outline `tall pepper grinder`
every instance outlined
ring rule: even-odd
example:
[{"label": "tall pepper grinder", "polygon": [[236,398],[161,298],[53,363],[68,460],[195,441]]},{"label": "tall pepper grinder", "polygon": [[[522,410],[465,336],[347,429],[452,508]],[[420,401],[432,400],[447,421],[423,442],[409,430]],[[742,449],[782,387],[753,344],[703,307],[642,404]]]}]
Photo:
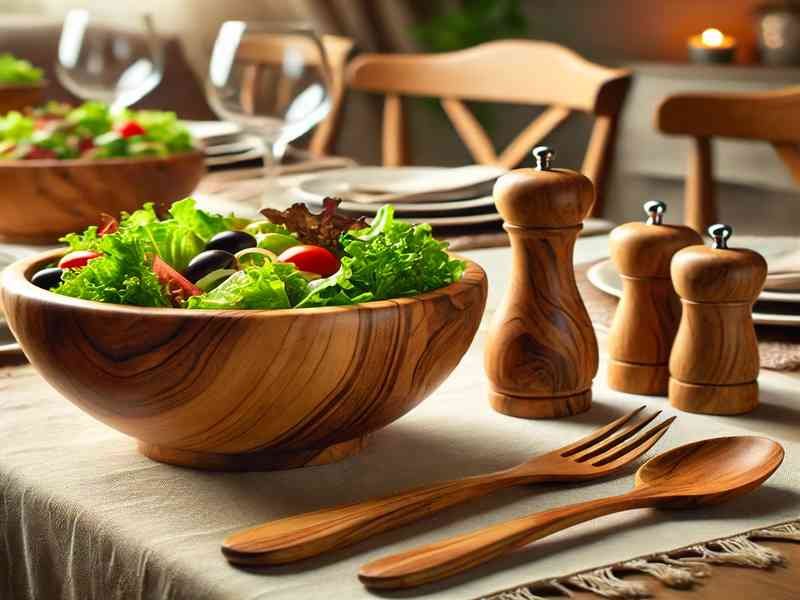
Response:
[{"label": "tall pepper grinder", "polygon": [[672,405],[684,411],[711,414],[737,414],[750,411],[758,405],[758,388],[759,356],[756,336],[752,319],[752,307],[766,280],[767,264],[763,257],[752,250],[727,247],[732,230],[729,226],[720,224],[709,227],[709,233],[714,240],[713,247],[691,246],[676,253],[671,264],[672,280],[683,305],[683,313],[670,358],[669,400]]},{"label": "tall pepper grinder", "polygon": [[598,347],[592,324],[578,291],[573,270],[573,249],[579,231],[594,202],[594,186],[588,178],[574,171],[551,168],[554,152],[549,147],[537,147],[533,152],[538,166],[534,169],[517,169],[499,178],[493,190],[494,200],[510,238],[512,253],[512,269],[510,286],[490,328],[485,355],[485,369],[491,385],[490,400],[492,407],[501,413],[524,418],[549,418],[576,414],[587,410],[591,404],[591,384],[598,367]]},{"label": "tall pepper grinder", "polygon": [[666,207],[663,202],[651,201],[644,204],[645,213],[649,215],[646,223],[634,222],[616,227],[611,233],[610,240],[611,258],[623,281],[623,295],[614,315],[608,338],[609,361],[608,370],[608,385],[613,389],[630,393],[667,396],[669,376],[668,363],[671,349],[681,316],[681,305],[670,278],[670,261],[676,252],[688,246],[702,244],[702,237],[690,227],[662,223]]}]

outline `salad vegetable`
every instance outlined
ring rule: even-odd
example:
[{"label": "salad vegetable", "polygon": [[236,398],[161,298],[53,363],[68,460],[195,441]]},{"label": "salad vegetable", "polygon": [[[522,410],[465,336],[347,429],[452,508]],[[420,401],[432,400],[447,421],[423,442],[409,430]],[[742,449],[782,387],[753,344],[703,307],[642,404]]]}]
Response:
[{"label": "salad vegetable", "polygon": [[164,156],[193,150],[194,143],[189,132],[172,112],[123,110],[115,113],[104,103],[91,101],[75,108],[68,105],[51,102],[40,108],[30,110],[25,114],[13,110],[0,119],[0,159],[51,159],[100,158],[149,156]]},{"label": "salad vegetable", "polygon": [[[435,240],[428,225],[412,225],[394,220],[392,206],[382,206],[372,224],[335,214],[336,201],[327,201],[323,213],[313,214],[302,203],[283,211],[264,210],[268,220],[254,222],[212,214],[198,209],[192,197],[174,203],[165,218],[158,217],[151,203],[117,221],[105,215],[102,224],[62,238],[71,248],[55,268],[44,269],[33,276],[32,283],[60,294],[96,301],[155,307],[172,306],[190,309],[277,309],[343,305],[420,294],[460,280],[465,264],[445,253],[446,244]],[[281,248],[280,254],[263,245]]]},{"label": "salad vegetable", "polygon": [[43,73],[41,69],[34,67],[28,60],[18,59],[8,53],[2,53],[0,56],[0,84],[5,85],[26,85],[35,84],[41,82],[43,78]]}]

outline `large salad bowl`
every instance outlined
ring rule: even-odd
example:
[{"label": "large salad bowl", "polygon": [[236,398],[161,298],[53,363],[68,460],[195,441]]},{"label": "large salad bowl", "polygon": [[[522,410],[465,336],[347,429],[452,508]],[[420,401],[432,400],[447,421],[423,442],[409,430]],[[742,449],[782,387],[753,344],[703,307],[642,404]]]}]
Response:
[{"label": "large salad bowl", "polygon": [[65,233],[81,230],[97,222],[98,214],[106,213],[117,217],[121,211],[133,212],[147,202],[159,199],[164,201],[157,207],[163,211],[172,202],[185,197],[193,192],[205,171],[203,152],[196,150],[163,157],[144,157],[60,160],[49,159],[0,161],[0,238],[4,241],[40,243],[54,242]]},{"label": "large salad bowl", "polygon": [[38,269],[57,260],[60,252],[51,252],[17,262],[3,271],[1,297],[10,326],[33,365],[54,388],[83,410],[108,425],[138,440],[140,452],[158,461],[199,468],[226,470],[278,469],[323,464],[360,451],[367,435],[400,418],[434,391],[459,362],[478,329],[486,299],[486,275],[480,267],[470,261],[460,282],[417,296],[351,306],[276,310],[195,310],[136,307],[97,303],[58,295],[34,286],[29,279]]}]

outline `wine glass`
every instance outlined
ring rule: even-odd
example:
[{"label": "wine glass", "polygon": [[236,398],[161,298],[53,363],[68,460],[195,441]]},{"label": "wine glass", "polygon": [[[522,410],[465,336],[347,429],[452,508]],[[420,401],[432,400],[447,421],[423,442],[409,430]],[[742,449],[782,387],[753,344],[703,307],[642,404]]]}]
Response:
[{"label": "wine glass", "polygon": [[142,15],[136,27],[125,29],[107,23],[83,9],[73,9],[68,12],[63,23],[59,44],[56,70],[58,79],[66,89],[84,100],[99,100],[111,105],[113,111],[132,105],[154,89],[160,82],[163,76],[164,60],[164,43],[156,34],[151,15]]},{"label": "wine glass", "polygon": [[272,188],[275,165],[281,158],[289,142],[303,135],[324,119],[330,109],[329,85],[330,69],[324,47],[312,27],[302,22],[261,22],[227,21],[221,25],[212,53],[206,87],[209,104],[220,117],[239,124],[244,131],[256,136],[261,140],[263,150],[265,190]]}]

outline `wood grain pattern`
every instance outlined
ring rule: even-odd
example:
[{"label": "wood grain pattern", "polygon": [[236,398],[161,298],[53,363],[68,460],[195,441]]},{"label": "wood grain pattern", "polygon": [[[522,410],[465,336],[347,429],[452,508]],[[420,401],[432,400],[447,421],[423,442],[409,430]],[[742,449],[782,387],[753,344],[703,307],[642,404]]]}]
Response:
[{"label": "wood grain pattern", "polygon": [[744,249],[718,249],[701,246],[691,246],[676,253],[671,268],[673,283],[683,305],[682,317],[669,360],[670,375],[669,396],[672,405],[686,411],[713,414],[737,414],[750,411],[758,405],[758,388],[756,382],[759,369],[758,344],[752,320],[752,307],[766,279],[767,269],[766,261],[756,252]]},{"label": "wood grain pattern", "polygon": [[795,117],[800,106],[800,85],[781,90],[744,93],[697,93],[673,95],[664,100],[657,110],[656,126],[661,132],[671,135],[685,135],[693,138],[686,192],[686,223],[701,232],[718,220],[712,168],[711,138],[717,137],[767,141],[774,144],[780,156],[790,169],[795,179],[800,179],[797,157],[791,156],[788,149],[800,143],[800,124]]},{"label": "wood grain pattern", "polygon": [[41,160],[0,162],[0,240],[19,242],[50,243],[69,232],[82,230],[98,222],[101,212],[116,216],[122,211],[134,211],[149,201],[157,201],[159,212],[163,213],[171,203],[192,194],[205,171],[204,156],[199,150],[162,158],[123,158],[92,160]]},{"label": "wood grain pattern", "polygon": [[486,274],[471,262],[461,282],[415,297],[344,307],[265,311],[216,311],[140,308],[96,303],[60,296],[33,286],[28,279],[38,268],[58,258],[58,251],[15,263],[2,273],[2,296],[8,322],[31,362],[48,382],[73,403],[102,422],[139,440],[143,451],[155,459],[200,468],[225,469],[269,469],[312,464],[359,449],[364,436],[387,425],[415,407],[445,379],[466,351],[479,325],[486,298]]},{"label": "wood grain pattern", "polygon": [[677,332],[681,314],[681,305],[670,278],[670,261],[675,253],[685,247],[702,243],[702,238],[689,227],[634,222],[622,225],[613,230],[610,237],[611,258],[623,281],[623,295],[615,311],[608,338],[609,365],[608,370],[608,386],[624,392],[651,395],[667,395],[669,379],[668,361],[673,341]]},{"label": "wood grain pattern", "polygon": [[743,494],[761,485],[782,463],[784,452],[780,444],[765,438],[743,436],[705,440],[682,446],[652,458],[637,471],[635,488],[629,493],[557,508],[493,526],[474,532],[377,560],[361,567],[358,578],[369,588],[390,589],[415,587],[454,575],[577,524],[616,512],[652,506],[676,508],[689,508],[722,502]]},{"label": "wood grain pattern", "polygon": [[45,84],[37,85],[0,85],[0,116],[10,111],[21,111],[26,108],[42,104],[44,100],[44,94]]},{"label": "wood grain pattern", "polygon": [[[320,53],[308,37],[296,35],[262,35],[251,33],[245,37],[239,47],[237,59],[250,64],[251,80],[255,79],[258,66],[271,67],[276,79],[276,88],[284,98],[288,98],[291,90],[291,80],[275,69],[283,66],[286,48],[289,44],[301,54],[306,64],[316,67],[320,66]],[[341,112],[345,91],[344,73],[347,61],[354,47],[353,39],[345,37],[325,34],[319,38],[327,56],[329,81],[328,90],[331,106],[327,116],[316,128],[309,143],[309,151],[316,156],[329,155],[341,117]],[[252,85],[247,85],[244,90],[252,89]]]},{"label": "wood grain pattern", "polygon": [[[572,444],[532,459],[511,469],[426,486],[388,497],[299,515],[267,523],[234,533],[223,542],[222,552],[231,563],[248,566],[289,563],[344,547],[377,534],[429,516],[448,507],[512,486],[548,481],[582,481],[604,476],[620,469],[642,455],[660,439],[670,426],[672,418],[646,430],[656,415],[641,415],[642,407]],[[616,459],[598,464],[583,460],[589,456],[598,457],[614,454]]]},{"label": "wood grain pattern", "polygon": [[[566,120],[573,110],[592,114],[596,120],[584,164],[585,172],[597,185],[596,211],[601,209],[607,173],[611,164],[617,122],[630,85],[631,75],[629,71],[604,67],[587,61],[570,50],[552,43],[528,40],[501,40],[487,43],[456,52],[429,54],[362,54],[353,59],[347,69],[347,82],[352,89],[384,94],[388,97],[417,96],[440,98],[445,111],[459,136],[466,145],[476,162],[513,168],[556,127]],[[482,101],[545,106],[549,107],[499,154],[495,150],[488,135],[463,101]],[[384,165],[396,166],[408,157],[386,149],[396,147],[395,130],[387,128],[384,121],[383,137]],[[536,77],[508,77],[509,73],[524,73],[535,69]]]},{"label": "wood grain pattern", "polygon": [[598,367],[598,349],[593,327],[577,288],[573,267],[573,249],[582,222],[592,206],[594,196],[591,182],[580,174],[560,169],[548,170],[520,169],[501,177],[494,188],[495,203],[505,222],[512,249],[512,273],[510,286],[493,318],[488,335],[485,356],[485,369],[491,385],[490,403],[499,412],[524,418],[557,417],[578,413],[588,409],[591,401],[591,384]]}]

